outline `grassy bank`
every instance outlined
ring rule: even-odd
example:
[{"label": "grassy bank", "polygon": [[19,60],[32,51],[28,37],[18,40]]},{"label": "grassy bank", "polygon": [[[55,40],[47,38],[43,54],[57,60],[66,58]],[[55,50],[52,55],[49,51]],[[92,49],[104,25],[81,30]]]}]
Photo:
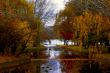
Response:
[{"label": "grassy bank", "polygon": [[94,48],[90,47],[89,49],[85,49],[80,46],[67,46],[63,45],[59,45],[57,46],[67,51],[71,51],[84,55],[82,54],[86,54],[90,53],[94,55],[93,57],[97,58],[97,59],[101,58],[99,59],[105,59],[110,60],[110,53],[107,53],[107,48],[103,46],[100,46],[97,50],[97,48],[92,49]]},{"label": "grassy bank", "polygon": [[67,46],[63,45],[59,45],[57,46],[63,49],[68,51],[72,51],[82,53],[87,53],[89,51],[86,49],[84,49],[80,46]]},{"label": "grassy bank", "polygon": [[40,46],[38,47],[27,47],[24,52],[36,52],[45,50],[45,47],[44,46]]}]

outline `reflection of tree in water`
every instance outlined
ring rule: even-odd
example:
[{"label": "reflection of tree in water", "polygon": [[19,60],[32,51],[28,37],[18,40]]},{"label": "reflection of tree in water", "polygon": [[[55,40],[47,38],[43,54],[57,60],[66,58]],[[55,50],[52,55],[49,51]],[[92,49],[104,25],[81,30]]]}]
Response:
[{"label": "reflection of tree in water", "polygon": [[85,61],[82,66],[81,71],[80,69],[80,73],[103,73],[101,68],[98,62],[90,61],[92,62],[86,61]]},{"label": "reflection of tree in water", "polygon": [[80,67],[80,66],[82,62],[78,61],[70,60],[66,61],[62,61],[62,65],[63,65],[62,71],[66,73],[79,73]]},{"label": "reflection of tree in water", "polygon": [[63,72],[68,73],[110,73],[110,69],[109,65],[101,64],[99,62],[93,61],[83,61],[79,60],[81,61],[77,60],[79,61],[71,60],[66,61],[68,60],[64,61],[61,62],[63,68],[62,69]]},{"label": "reflection of tree in water", "polygon": [[[22,68],[16,68],[10,72],[8,71],[2,72],[5,73],[26,73],[26,70]],[[27,71],[28,71],[28,70],[27,69]]]}]

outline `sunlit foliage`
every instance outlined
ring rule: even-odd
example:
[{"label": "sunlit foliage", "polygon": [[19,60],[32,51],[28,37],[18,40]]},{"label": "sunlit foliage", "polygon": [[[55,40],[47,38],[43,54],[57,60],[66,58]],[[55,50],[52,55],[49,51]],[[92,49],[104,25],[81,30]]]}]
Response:
[{"label": "sunlit foliage", "polygon": [[3,55],[5,51],[6,52],[10,52],[11,50],[12,54],[15,54],[16,50],[21,46],[22,52],[29,44],[30,42],[32,47],[33,46],[32,43],[33,45],[35,40],[36,41],[34,38],[40,35],[37,34],[41,32],[39,31],[42,30],[38,27],[42,24],[40,19],[34,14],[35,4],[31,2],[27,2],[26,0],[0,0],[0,53],[1,51]]},{"label": "sunlit foliage", "polygon": [[[68,2],[67,4],[64,10],[63,10],[57,15],[56,20],[55,26],[55,30],[57,30],[58,35],[61,34],[60,31],[66,32],[65,31],[69,30],[69,32],[74,32],[71,34],[75,35],[70,39],[75,41],[77,38],[77,41],[81,43],[82,41],[82,45],[88,44],[88,46],[94,43],[102,42],[101,43],[104,41],[106,42],[106,40],[110,40],[109,37],[110,39],[109,33],[110,35],[110,15],[109,17],[110,12],[109,9],[110,5],[108,0],[100,1],[102,0],[93,1],[95,0],[70,0],[69,4]],[[61,38],[65,39],[64,37]]]}]

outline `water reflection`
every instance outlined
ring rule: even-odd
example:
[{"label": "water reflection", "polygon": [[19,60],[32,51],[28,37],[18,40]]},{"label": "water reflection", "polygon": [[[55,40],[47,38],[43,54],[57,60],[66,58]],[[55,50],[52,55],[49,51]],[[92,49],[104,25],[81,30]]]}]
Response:
[{"label": "water reflection", "polygon": [[[36,69],[37,69],[36,72],[31,72],[34,73],[110,73],[110,64],[97,61],[93,60],[95,61],[85,60],[61,60],[60,62],[56,60],[49,60],[44,62],[41,60],[36,60],[36,66],[37,64]],[[34,69],[33,67],[32,69]],[[35,66],[35,63],[34,64]]]},{"label": "water reflection", "polygon": [[41,73],[62,73],[61,70],[60,62],[56,60],[48,60],[46,63],[41,65]]},{"label": "water reflection", "polygon": [[[38,71],[37,72],[40,71],[39,73],[110,73],[110,67],[109,67],[110,65],[106,64],[107,63],[100,62],[96,60],[90,61],[89,59],[85,60],[81,59],[83,60],[79,59],[81,60],[69,60],[70,59],[75,59],[76,57],[79,58],[77,55],[79,55],[78,53],[70,51],[67,51],[59,50],[59,48],[55,46],[48,46],[45,52],[45,53],[48,57],[48,60],[44,60],[46,61],[41,63],[41,61],[35,63],[39,64],[37,67]],[[62,57],[67,59],[69,59],[67,60],[62,60],[64,59],[60,60],[55,60],[63,53],[61,52],[65,53],[62,55],[65,57]],[[86,56],[85,58],[87,58]],[[39,66],[39,69],[38,68]]]},{"label": "water reflection", "polygon": [[40,69],[41,73],[62,73],[61,69],[61,65],[59,61],[55,60],[56,58],[60,56],[61,52],[62,51],[58,50],[56,46],[49,46],[51,45],[47,46],[46,52],[45,53],[48,57],[48,61],[40,66]]},{"label": "water reflection", "polygon": [[56,51],[54,47],[47,47],[47,48],[46,52],[45,52],[48,57],[49,55],[48,59],[54,59],[58,57],[59,55],[60,57],[61,51],[57,50]]},{"label": "water reflection", "polygon": [[[64,40],[54,39],[50,40],[49,41],[47,40],[43,42],[43,44],[48,45],[64,45]],[[68,45],[74,45],[75,43],[69,40],[68,43]]]}]

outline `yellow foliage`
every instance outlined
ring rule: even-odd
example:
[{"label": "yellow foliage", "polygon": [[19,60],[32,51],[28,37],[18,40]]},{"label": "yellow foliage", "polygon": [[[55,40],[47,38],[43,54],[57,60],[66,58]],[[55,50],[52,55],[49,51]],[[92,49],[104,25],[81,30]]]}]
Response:
[{"label": "yellow foliage", "polygon": [[77,25],[76,28],[77,31],[80,31],[80,37],[81,39],[83,35],[85,39],[88,37],[88,33],[91,32],[98,36],[100,36],[100,33],[107,30],[108,29],[110,29],[110,19],[100,14],[94,14],[88,11],[86,11],[82,14],[84,15],[76,16],[75,16],[73,20],[75,25]]},{"label": "yellow foliage", "polygon": [[22,34],[23,38],[23,40],[26,40],[31,33],[30,34],[31,30],[29,26],[29,23],[26,21],[22,21],[18,19],[15,19],[13,23],[12,21],[12,25],[15,30],[16,33],[18,33]]}]

